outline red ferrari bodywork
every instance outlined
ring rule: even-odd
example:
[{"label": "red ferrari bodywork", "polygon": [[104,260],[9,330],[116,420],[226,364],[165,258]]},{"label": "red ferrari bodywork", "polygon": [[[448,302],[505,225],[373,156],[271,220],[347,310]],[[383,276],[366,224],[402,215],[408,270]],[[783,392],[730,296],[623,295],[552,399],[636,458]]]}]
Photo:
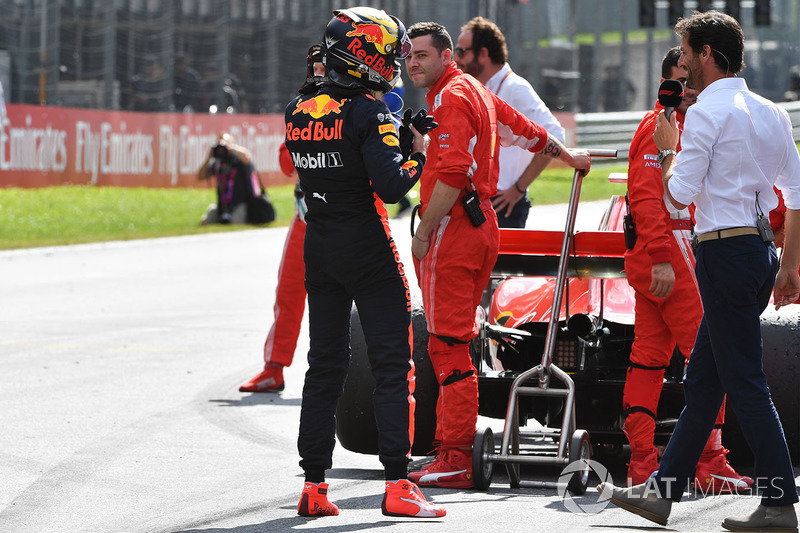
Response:
[{"label": "red ferrari bodywork", "polygon": [[[621,268],[614,272],[607,272],[604,276],[612,279],[597,279],[594,273],[580,268],[581,260],[588,258],[618,258],[617,264],[621,265],[625,250],[622,227],[625,205],[623,197],[614,196],[597,232],[576,232],[571,261],[577,265],[576,272],[579,277],[569,277],[559,319],[564,320],[575,314],[601,315],[607,320],[632,326],[634,319],[634,294],[624,277],[624,272]],[[510,277],[497,286],[492,299],[488,318],[490,323],[514,328],[526,323],[549,322],[555,286],[555,277]],[[558,256],[564,232],[556,231],[512,230],[501,230],[500,255],[540,257],[547,256]],[[605,296],[601,300],[601,290]]]}]

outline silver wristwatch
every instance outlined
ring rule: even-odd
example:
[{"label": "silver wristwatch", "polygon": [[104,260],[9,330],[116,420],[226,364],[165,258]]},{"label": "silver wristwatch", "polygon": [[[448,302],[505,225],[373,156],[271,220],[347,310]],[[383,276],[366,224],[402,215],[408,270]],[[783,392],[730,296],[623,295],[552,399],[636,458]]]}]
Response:
[{"label": "silver wristwatch", "polygon": [[660,165],[668,155],[673,155],[674,157],[678,153],[674,150],[669,149],[667,150],[660,150],[658,153],[658,161]]}]

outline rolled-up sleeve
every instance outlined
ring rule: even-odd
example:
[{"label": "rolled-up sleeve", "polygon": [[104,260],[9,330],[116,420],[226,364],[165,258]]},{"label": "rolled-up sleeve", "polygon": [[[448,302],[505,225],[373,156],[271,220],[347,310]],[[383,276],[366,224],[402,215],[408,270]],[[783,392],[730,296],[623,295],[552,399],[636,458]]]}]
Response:
[{"label": "rolled-up sleeve", "polygon": [[785,131],[784,137],[787,141],[787,154],[786,163],[780,171],[776,179],[775,185],[781,190],[786,207],[790,209],[800,209],[800,155],[794,142],[791,133],[792,129],[791,122],[787,113],[783,110],[783,124]]}]

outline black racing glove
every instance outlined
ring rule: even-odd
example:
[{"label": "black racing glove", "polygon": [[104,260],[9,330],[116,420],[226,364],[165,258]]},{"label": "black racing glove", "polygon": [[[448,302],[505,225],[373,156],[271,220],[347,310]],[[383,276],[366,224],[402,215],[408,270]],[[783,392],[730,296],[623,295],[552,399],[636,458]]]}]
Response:
[{"label": "black racing glove", "polygon": [[421,110],[414,115],[412,110],[409,108],[405,110],[402,120],[402,124],[399,129],[399,135],[400,147],[404,160],[407,160],[411,155],[413,140],[413,135],[409,127],[411,124],[415,127],[419,133],[424,135],[439,126],[435,121],[433,116],[427,114],[426,110]]},{"label": "black racing glove", "polygon": [[427,114],[426,110],[422,109],[417,114],[412,116],[413,113],[411,109],[407,109],[404,114],[403,120],[403,124],[407,126],[411,124],[423,135],[438,127],[438,123],[435,122],[433,116]]},{"label": "black racing glove", "polygon": [[411,154],[412,147],[413,143],[413,134],[408,126],[403,123],[399,128],[398,132],[399,136],[399,146],[402,155],[403,161],[407,161]]}]

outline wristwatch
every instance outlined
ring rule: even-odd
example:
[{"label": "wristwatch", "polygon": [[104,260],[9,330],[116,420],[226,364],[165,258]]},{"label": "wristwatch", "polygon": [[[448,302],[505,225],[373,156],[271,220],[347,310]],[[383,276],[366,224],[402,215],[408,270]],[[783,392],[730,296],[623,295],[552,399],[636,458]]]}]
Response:
[{"label": "wristwatch", "polygon": [[673,155],[674,157],[678,153],[674,150],[669,149],[667,150],[660,150],[658,153],[658,161],[660,165],[668,155]]}]

